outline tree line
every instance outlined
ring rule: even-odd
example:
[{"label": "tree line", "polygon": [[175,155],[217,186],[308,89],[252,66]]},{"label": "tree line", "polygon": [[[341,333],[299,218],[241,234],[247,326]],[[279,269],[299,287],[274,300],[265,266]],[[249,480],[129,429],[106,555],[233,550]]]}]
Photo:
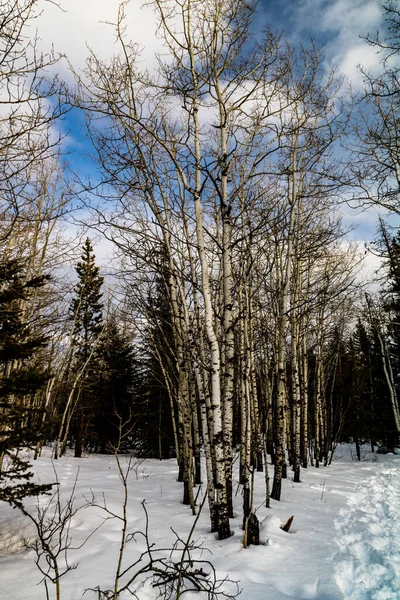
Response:
[{"label": "tree line", "polygon": [[[195,486],[205,479],[212,531],[222,539],[229,537],[232,511],[234,456],[239,455],[239,482],[243,489],[243,527],[254,517],[252,501],[253,470],[265,471],[265,502],[281,499],[281,482],[292,468],[294,482],[300,482],[302,468],[330,464],[337,443],[354,440],[359,461],[361,443],[368,440],[375,450],[394,451],[400,430],[398,305],[400,301],[400,241],[382,221],[378,251],[386,257],[385,286],[374,298],[359,285],[360,254],[347,238],[336,206],[345,199],[377,204],[398,213],[398,72],[389,57],[398,52],[399,10],[395,3],[386,3],[387,35],[366,40],[382,51],[382,69],[378,78],[365,73],[365,90],[356,107],[338,76],[325,70],[321,51],[313,45],[296,47],[267,27],[255,36],[256,4],[247,1],[209,0],[154,1],[152,5],[165,50],[153,71],[145,70],[125,24],[129,3],[121,3],[114,26],[120,52],[104,62],[92,52],[84,72],[75,72],[76,88],[41,78],[43,68],[56,58],[33,56],[23,33],[40,4],[35,0],[18,3],[8,1],[2,9],[0,85],[9,95],[10,114],[0,123],[1,165],[3,172],[0,279],[0,359],[3,367],[0,397],[0,498],[14,503],[45,488],[33,485],[22,447],[33,447],[37,457],[45,441],[52,441],[54,459],[62,456],[70,444],[79,458],[83,451],[106,452],[115,447],[161,458],[177,456],[184,501],[196,513]],[[51,129],[54,120],[72,107],[85,111],[88,133],[98,166],[97,182],[74,187],[67,177]],[[88,223],[113,242],[116,253],[109,298],[89,237],[84,243],[67,235],[62,226],[76,196],[84,203]],[[74,264],[76,284],[63,282]],[[271,490],[268,466],[275,465]]]}]

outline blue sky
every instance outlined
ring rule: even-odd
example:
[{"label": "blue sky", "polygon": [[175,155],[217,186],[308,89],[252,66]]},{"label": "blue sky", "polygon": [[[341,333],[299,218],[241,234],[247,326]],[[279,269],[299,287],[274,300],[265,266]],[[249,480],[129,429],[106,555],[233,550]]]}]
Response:
[{"label": "blue sky", "polygon": [[[380,61],[373,48],[367,46],[360,36],[376,32],[383,25],[381,3],[377,0],[261,0],[259,5],[260,15],[257,24],[268,22],[272,28],[283,32],[294,43],[308,43],[311,37],[324,49],[326,70],[335,68],[350,81],[355,89],[361,89],[362,80],[358,67],[360,63],[372,71],[378,67]],[[42,15],[36,23],[41,41],[41,47],[46,50],[52,43],[56,51],[66,55],[77,70],[84,66],[88,45],[102,59],[112,55],[116,50],[112,27],[106,25],[104,21],[115,21],[119,0],[61,0],[62,11],[52,4],[46,5]],[[155,19],[151,7],[141,7],[142,0],[131,0],[128,11],[128,24],[130,36],[143,48],[143,62],[151,68],[154,63],[154,53],[160,49],[160,42],[155,35]],[[86,138],[83,116],[74,109],[65,119],[61,129],[70,133],[65,145],[68,153],[66,157],[72,168],[78,170],[82,177],[96,177],[96,171],[88,156],[91,147]],[[377,216],[374,211],[357,214],[346,207],[343,211],[345,222],[359,224],[352,236],[359,239],[371,239],[374,234]],[[72,83],[73,78],[64,59],[57,67],[61,77]]]}]

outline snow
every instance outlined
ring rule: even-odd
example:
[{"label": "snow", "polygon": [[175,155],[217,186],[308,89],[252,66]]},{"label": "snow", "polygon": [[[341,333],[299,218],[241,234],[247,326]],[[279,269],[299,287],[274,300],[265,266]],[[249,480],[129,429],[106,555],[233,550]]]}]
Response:
[{"label": "snow", "polygon": [[[241,490],[236,481],[234,489],[236,515],[232,522],[233,535],[229,540],[219,541],[210,531],[206,505],[199,518],[192,538],[201,549],[192,556],[212,562],[219,580],[228,577],[242,589],[241,598],[248,600],[314,599],[319,600],[400,600],[400,522],[398,515],[400,504],[400,456],[372,454],[364,449],[361,463],[352,462],[351,447],[343,446],[338,449],[333,465],[326,468],[302,470],[302,483],[295,484],[291,475],[284,482],[281,502],[272,501],[270,510],[264,507],[264,473],[256,473],[255,503],[261,524],[261,545],[244,549],[242,543]],[[60,578],[62,600],[77,600],[87,588],[84,599],[99,598],[94,588],[112,589],[121,539],[121,520],[107,519],[107,515],[99,506],[85,506],[93,497],[97,505],[105,503],[109,511],[121,515],[123,490],[114,457],[97,455],[79,459],[67,456],[54,463],[60,485],[62,507],[67,502],[78,471],[75,493],[75,508],[84,507],[72,517],[68,560],[75,567]],[[143,499],[149,518],[149,541],[157,548],[171,548],[177,535],[186,540],[194,521],[190,508],[181,504],[182,485],[176,481],[178,471],[175,461],[135,461],[128,480],[128,533],[145,530]],[[36,540],[33,525],[21,514],[2,503],[0,507],[0,600],[44,600],[46,593],[35,560],[34,550],[25,548],[24,540]],[[34,463],[34,469],[40,482],[55,481],[49,448],[44,456]],[[126,545],[124,566],[132,565],[146,548],[143,536],[137,536]],[[140,600],[154,600],[160,590],[141,577],[132,586]],[[295,517],[290,532],[286,533],[279,528],[291,515]],[[206,594],[190,592],[183,596],[188,600],[207,598]],[[234,583],[225,582],[222,588],[228,593],[236,590]],[[31,512],[35,511],[37,499],[29,499],[26,504]],[[55,598],[54,586],[49,582],[49,598]],[[40,498],[39,503],[42,508],[49,502],[49,498]],[[122,465],[126,468],[129,460],[121,456]],[[133,598],[127,591],[120,598]],[[204,485],[200,491],[198,504],[205,490]],[[173,560],[179,560],[180,554],[174,553]]]},{"label": "snow", "polygon": [[340,550],[340,554],[335,571],[336,580],[345,597],[354,600],[364,600],[368,599],[387,600],[400,597],[400,522],[398,516],[398,510],[400,506],[400,484],[398,466],[390,466],[371,476],[365,486],[361,485],[348,499],[348,508],[340,510],[340,516],[335,522]]}]

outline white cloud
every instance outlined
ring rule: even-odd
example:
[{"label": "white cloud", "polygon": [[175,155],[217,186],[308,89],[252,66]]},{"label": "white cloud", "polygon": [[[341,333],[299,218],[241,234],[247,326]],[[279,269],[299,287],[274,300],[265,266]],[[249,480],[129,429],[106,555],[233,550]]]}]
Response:
[{"label": "white cloud", "polygon": [[338,56],[335,59],[341,59],[339,63],[339,69],[342,74],[351,81],[354,88],[362,88],[364,77],[359,67],[360,66],[368,72],[373,73],[379,68],[380,62],[376,51],[373,47],[368,46],[364,43],[360,43],[359,45],[351,47],[344,53],[342,57]]},{"label": "white cloud", "polygon": [[353,88],[360,88],[362,84],[362,76],[359,71],[359,64],[368,70],[373,71],[379,66],[379,58],[375,49],[367,44],[362,38],[369,34],[374,35],[378,29],[382,29],[383,21],[382,8],[380,0],[325,0],[304,0],[297,9],[298,16],[296,27],[304,36],[305,32],[327,38],[324,47],[327,67],[335,68],[352,82]]},{"label": "white cloud", "polygon": [[335,0],[329,2],[322,6],[321,17],[321,25],[323,29],[341,33],[348,32],[352,37],[360,34],[364,34],[374,29],[381,19],[381,3],[377,0],[370,0],[368,3],[363,0]]},{"label": "white cloud", "polygon": [[[373,68],[380,62],[373,49],[360,39],[360,35],[373,34],[383,23],[381,0],[304,0],[298,3],[293,3],[297,35],[300,40],[307,34],[322,36],[327,38],[325,49],[327,65],[337,68],[357,86],[361,86],[362,80],[356,67],[361,63],[367,68]],[[41,41],[41,48],[46,50],[53,44],[56,51],[67,56],[77,70],[83,67],[88,54],[87,45],[91,48],[99,58],[105,59],[119,51],[115,38],[115,29],[107,23],[116,21],[120,0],[61,0],[62,11],[51,3],[44,3],[42,15],[35,21]],[[142,6],[142,0],[133,0],[126,5],[127,21],[127,36],[143,50],[142,59],[144,65],[151,69],[155,64],[155,53],[163,50],[162,43],[156,34],[156,13],[151,5]],[[57,66],[69,80],[67,65]],[[282,8],[282,20],[284,16],[284,8]]]},{"label": "white cloud", "polygon": [[[50,3],[45,4],[41,15],[35,22],[40,40],[40,49],[47,52],[53,45],[56,52],[67,56],[75,69],[83,69],[90,47],[99,59],[106,59],[120,51],[116,40],[116,30],[111,23],[116,23],[120,0],[61,0],[61,9]],[[148,6],[142,6],[142,0],[132,0],[126,7],[127,38],[143,49],[143,60],[147,67],[154,63],[154,53],[162,50],[161,42],[156,36],[156,21],[155,14],[152,8]],[[58,70],[68,77],[66,64],[59,63]]]}]

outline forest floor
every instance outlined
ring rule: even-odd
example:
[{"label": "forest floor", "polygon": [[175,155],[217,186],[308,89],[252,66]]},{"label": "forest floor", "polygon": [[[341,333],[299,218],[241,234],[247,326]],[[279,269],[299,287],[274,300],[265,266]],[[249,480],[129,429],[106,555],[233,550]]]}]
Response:
[{"label": "forest floor", "polygon": [[[400,600],[400,455],[376,455],[363,448],[361,462],[353,462],[354,449],[349,446],[339,446],[331,467],[309,468],[301,472],[302,483],[295,484],[290,473],[284,482],[281,502],[272,501],[270,510],[264,507],[264,473],[256,473],[254,502],[261,525],[261,545],[243,548],[243,533],[241,529],[241,489],[236,482],[234,487],[236,516],[232,521],[233,537],[221,542],[210,532],[207,505],[203,508],[192,538],[202,550],[193,550],[193,558],[212,562],[219,580],[230,578],[218,590],[233,594],[238,586],[243,600],[313,599],[318,600]],[[182,485],[177,482],[176,461],[135,460],[128,481],[128,533],[145,530],[144,499],[149,521],[149,541],[153,548],[171,548],[177,536],[186,540],[194,521],[190,508],[181,504]],[[92,505],[78,511],[70,521],[68,560],[75,567],[60,579],[62,600],[76,600],[83,596],[87,600],[105,598],[98,590],[110,589],[113,585],[121,539],[121,520],[105,518],[104,510]],[[46,591],[35,563],[35,552],[23,544],[36,539],[33,526],[21,513],[0,502],[0,600],[46,600]],[[76,509],[95,498],[95,505],[105,502],[109,511],[122,514],[123,489],[113,457],[97,455],[79,459],[67,456],[54,463],[60,485],[61,507],[68,499],[77,476],[74,493]],[[160,592],[162,598],[169,598],[161,587],[153,586],[154,580],[140,577],[133,582],[131,589],[139,600],[154,600]],[[35,476],[42,482],[55,481],[55,476],[49,448],[34,465]],[[123,567],[133,564],[146,549],[145,539],[140,535],[126,545]],[[295,518],[288,534],[279,528],[292,514]],[[207,599],[207,594],[188,592],[184,600]],[[33,515],[37,509],[37,500],[29,499],[26,506]],[[146,557],[123,577],[123,581],[147,562]],[[48,598],[56,598],[54,584],[48,582]],[[40,498],[39,505],[43,508],[49,503],[49,498]],[[210,573],[210,565],[194,565]],[[175,564],[181,561],[177,551],[172,557]],[[121,600],[134,597],[128,592],[123,592]],[[126,468],[128,459],[121,456],[122,467]],[[199,492],[198,505],[205,490],[203,485]],[[170,552],[165,550],[159,554],[168,558]]]}]

